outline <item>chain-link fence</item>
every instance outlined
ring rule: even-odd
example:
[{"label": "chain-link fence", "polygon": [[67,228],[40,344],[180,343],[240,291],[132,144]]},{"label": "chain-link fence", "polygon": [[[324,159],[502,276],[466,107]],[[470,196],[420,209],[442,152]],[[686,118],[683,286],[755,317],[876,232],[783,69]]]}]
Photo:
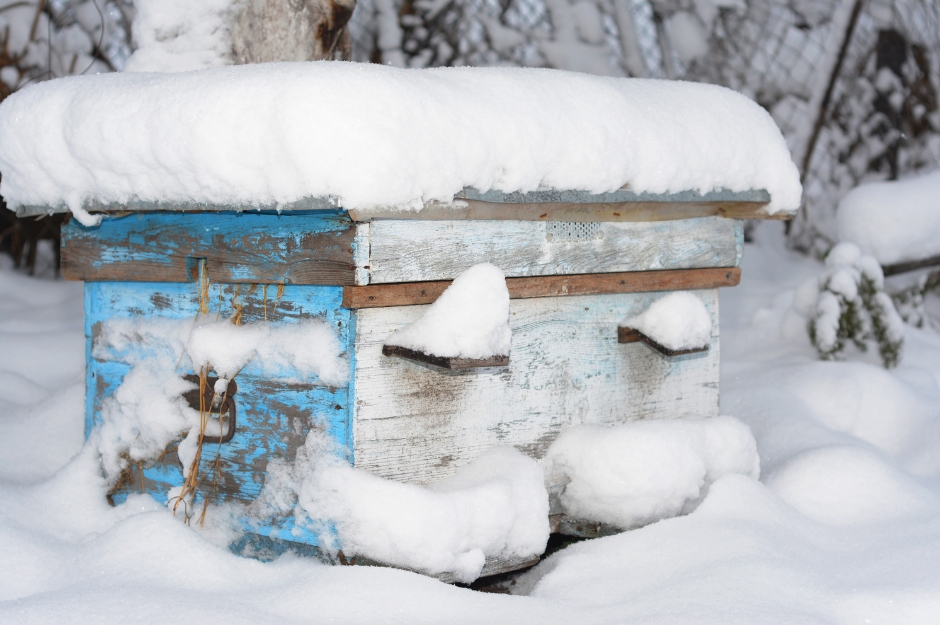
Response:
[{"label": "chain-link fence", "polygon": [[[609,74],[677,78],[722,84],[744,93],[766,107],[781,128],[804,179],[804,207],[791,227],[791,243],[803,250],[822,253],[837,239],[835,213],[839,200],[849,189],[869,179],[891,179],[940,166],[940,114],[937,103],[940,44],[940,0],[361,0],[352,24],[358,59],[409,66],[498,64],[548,66]],[[592,19],[599,20],[602,36],[593,35]],[[591,56],[605,55],[606,64]],[[558,49],[567,50],[567,56],[555,54]]]}]

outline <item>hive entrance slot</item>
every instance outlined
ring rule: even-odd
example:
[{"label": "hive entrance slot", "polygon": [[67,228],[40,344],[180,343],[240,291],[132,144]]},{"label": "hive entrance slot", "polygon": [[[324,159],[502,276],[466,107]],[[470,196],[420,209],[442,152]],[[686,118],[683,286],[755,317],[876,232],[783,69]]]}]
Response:
[{"label": "hive entrance slot", "polygon": [[494,367],[505,367],[509,365],[509,355],[498,355],[483,359],[475,359],[451,357],[442,357],[415,350],[393,345],[383,345],[382,352],[384,356],[401,358],[452,370],[477,368]]},{"label": "hive entrance slot", "polygon": [[663,355],[668,357],[707,352],[709,348],[708,345],[682,350],[673,350],[661,344],[639,330],[623,326],[618,326],[618,343],[626,343],[641,342]]}]

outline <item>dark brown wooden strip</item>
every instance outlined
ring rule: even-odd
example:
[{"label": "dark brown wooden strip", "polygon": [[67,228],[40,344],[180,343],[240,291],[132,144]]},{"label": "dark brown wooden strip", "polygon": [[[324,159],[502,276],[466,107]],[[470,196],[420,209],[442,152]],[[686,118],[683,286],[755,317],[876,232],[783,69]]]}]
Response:
[{"label": "dark brown wooden strip", "polygon": [[642,342],[653,349],[666,356],[670,357],[705,352],[709,349],[708,345],[697,348],[682,350],[673,350],[661,344],[638,330],[628,327],[618,326],[618,342],[623,343]]},{"label": "dark brown wooden strip", "polygon": [[634,329],[622,326],[618,326],[618,343],[632,343],[641,341],[641,333]]},{"label": "dark brown wooden strip", "polygon": [[940,255],[914,261],[904,262],[883,266],[883,272],[886,277],[920,269],[932,267],[936,266],[940,266]]},{"label": "dark brown wooden strip", "polygon": [[[505,279],[511,299],[523,299],[540,297],[700,289],[735,286],[740,282],[740,268],[707,268],[699,269],[651,271],[512,278]],[[362,286],[345,286],[343,293],[343,306],[352,309],[428,304],[434,302],[453,281],[436,281]]]},{"label": "dark brown wooden strip", "polygon": [[397,357],[453,370],[488,367],[504,367],[509,365],[509,355],[499,355],[484,359],[474,359],[438,356],[399,346],[391,345],[383,345],[382,354],[389,357]]}]

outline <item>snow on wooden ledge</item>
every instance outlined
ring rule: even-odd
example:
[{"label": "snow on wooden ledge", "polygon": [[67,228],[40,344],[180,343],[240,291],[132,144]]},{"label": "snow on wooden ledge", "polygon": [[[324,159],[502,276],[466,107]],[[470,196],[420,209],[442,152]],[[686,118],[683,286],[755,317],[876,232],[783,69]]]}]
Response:
[{"label": "snow on wooden ledge", "polygon": [[[16,93],[0,105],[0,191],[11,207],[25,213],[104,208],[228,208],[321,209],[342,207],[365,217],[433,211],[487,219],[507,208],[538,213],[525,218],[547,218],[553,207],[563,212],[587,205],[612,213],[607,218],[651,219],[662,209],[668,218],[684,217],[680,204],[710,203],[711,214],[782,216],[797,210],[801,192],[798,173],[779,130],[764,109],[740,94],[714,85],[600,77],[543,69],[483,68],[398,69],[370,64],[319,62],[237,66],[174,74],[110,74],[47,81]],[[569,213],[555,218],[576,221]]]}]

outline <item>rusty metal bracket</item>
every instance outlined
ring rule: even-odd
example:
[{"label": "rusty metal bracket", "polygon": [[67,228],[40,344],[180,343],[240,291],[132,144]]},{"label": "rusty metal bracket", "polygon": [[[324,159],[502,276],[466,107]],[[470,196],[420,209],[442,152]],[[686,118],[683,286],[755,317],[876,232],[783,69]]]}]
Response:
[{"label": "rusty metal bracket", "polygon": [[[183,397],[193,409],[200,410],[201,405],[209,408],[210,413],[214,413],[220,416],[227,413],[227,419],[228,427],[224,434],[217,436],[203,435],[203,443],[223,443],[231,441],[236,431],[236,409],[233,395],[237,393],[238,387],[234,380],[229,381],[226,391],[222,396],[215,395],[214,386],[219,378],[207,375],[202,402],[198,388],[184,393]],[[198,375],[190,374],[183,377],[184,379],[195,384],[199,385],[200,379]]]}]

